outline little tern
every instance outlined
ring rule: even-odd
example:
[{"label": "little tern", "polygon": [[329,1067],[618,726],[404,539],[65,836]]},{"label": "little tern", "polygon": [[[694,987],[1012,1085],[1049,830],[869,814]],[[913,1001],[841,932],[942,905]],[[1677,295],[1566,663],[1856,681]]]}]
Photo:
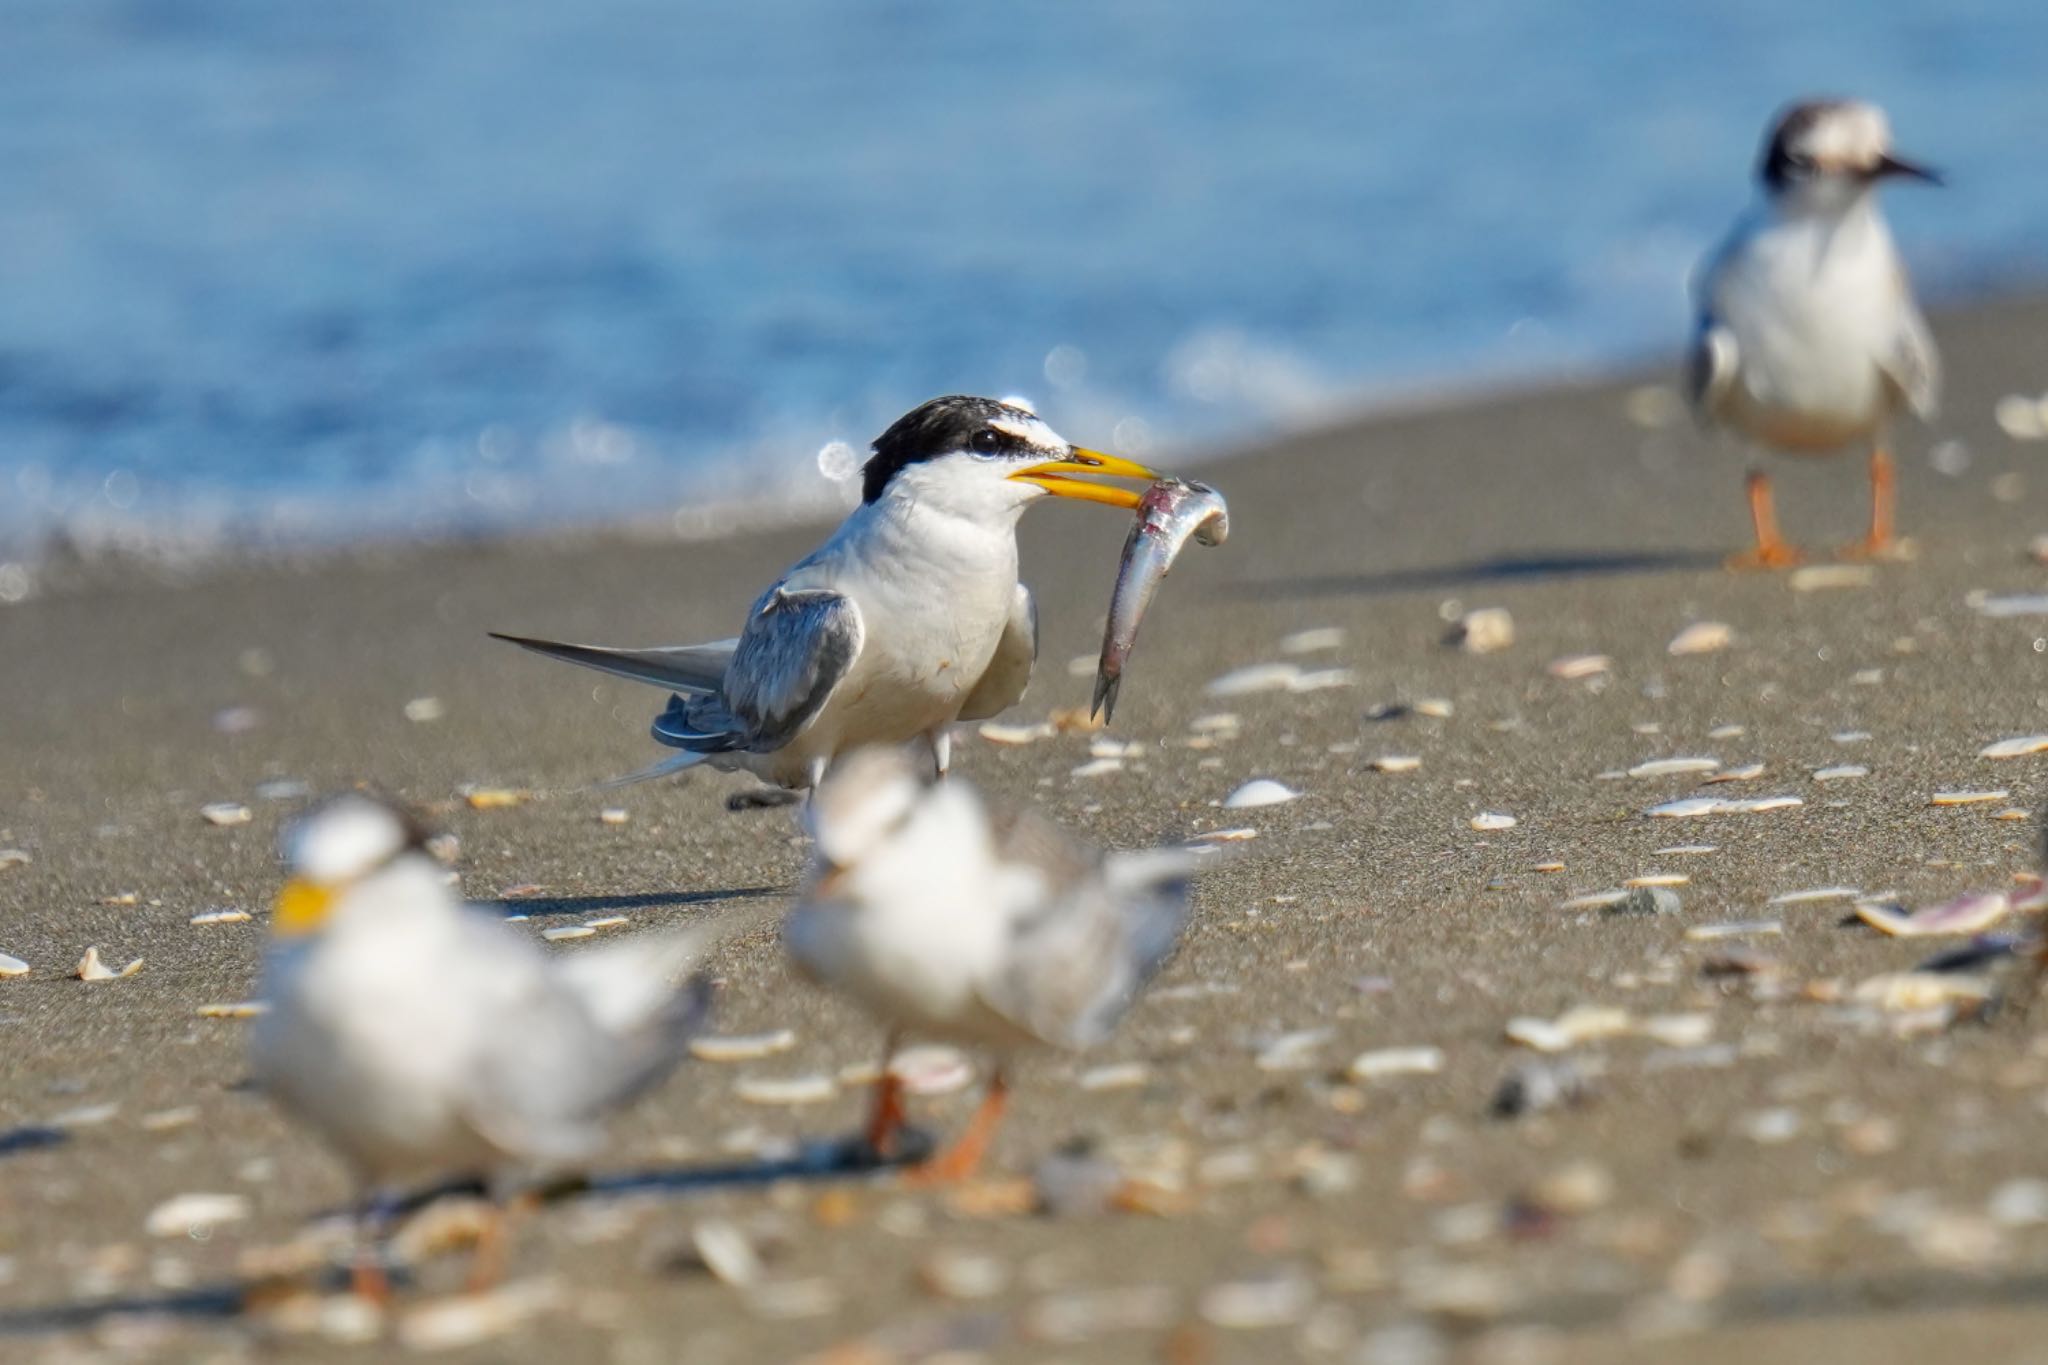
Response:
[{"label": "little tern", "polygon": [[930,400],[903,416],[877,438],[863,472],[862,502],[821,547],[797,563],[755,602],[739,637],[706,644],[646,649],[617,649],[498,635],[543,654],[674,691],[653,727],[653,738],[682,752],[639,775],[650,777],[700,764],[749,772],[782,788],[813,788],[837,755],[861,745],[926,740],[942,776],[949,764],[948,725],[995,715],[1021,699],[1036,657],[1037,627],[1033,596],[1018,580],[1017,520],[1029,505],[1050,495],[1135,510],[1140,493],[1078,476],[1155,479],[1142,465],[1072,445],[1024,407],[986,398],[955,395]]},{"label": "little tern", "polygon": [[[1886,115],[1872,104],[1817,99],[1792,105],[1779,116],[1768,136],[1759,168],[1762,198],[1705,261],[1694,285],[1699,314],[1690,363],[1690,397],[1702,418],[1783,453],[1823,454],[1868,441],[1872,504],[1868,535],[1847,551],[1856,556],[1884,555],[1894,544],[1895,469],[1887,447],[1890,421],[1901,408],[1931,419],[1940,389],[1938,356],[1874,193],[1880,181],[1900,176],[1939,184],[1936,172],[1894,154]],[[1747,482],[1756,546],[1730,563],[1740,568],[1796,564],[1801,556],[1780,537],[1768,475],[1753,468]]]},{"label": "little tern", "polygon": [[884,1065],[867,1131],[870,1146],[884,1154],[902,1118],[900,1084],[888,1063],[905,1032],[983,1048],[996,1057],[985,1099],[958,1142],[914,1173],[921,1182],[964,1179],[976,1170],[1007,1102],[1006,1060],[1021,1048],[1083,1048],[1105,1039],[1175,948],[1188,911],[1188,881],[1202,856],[1183,847],[1108,854],[1080,842],[1033,813],[998,814],[964,781],[939,782],[902,748],[867,748],[842,760],[814,793],[804,816],[816,845],[799,904],[784,921],[784,942],[799,970],[868,1008],[888,1029]]},{"label": "little tern", "polygon": [[[388,1293],[375,1240],[390,1199],[409,1185],[454,1176],[496,1177],[515,1164],[553,1165],[586,1157],[602,1142],[604,1119],[664,1078],[687,1053],[687,1042],[707,1011],[708,985],[700,978],[676,984],[703,946],[695,933],[650,935],[561,955],[547,953],[493,911],[460,903],[416,824],[384,802],[351,793],[314,809],[286,837],[292,876],[276,899],[264,969],[265,1012],[254,1025],[250,1056],[257,1080],[281,1105],[312,1127],[345,1161],[356,1181],[365,1223],[355,1265],[357,1292],[378,1300]],[[495,1207],[475,1264],[479,1283],[494,1274],[503,1232]]]}]

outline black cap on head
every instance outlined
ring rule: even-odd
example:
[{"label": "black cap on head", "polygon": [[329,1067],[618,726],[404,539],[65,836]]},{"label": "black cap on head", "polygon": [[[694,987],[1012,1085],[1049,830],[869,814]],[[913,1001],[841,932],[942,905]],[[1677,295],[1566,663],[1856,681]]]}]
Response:
[{"label": "black cap on head", "polygon": [[945,454],[971,448],[987,454],[1026,453],[1029,444],[1013,434],[990,426],[995,419],[1006,417],[1014,419],[1030,416],[1013,406],[988,398],[965,395],[949,395],[928,400],[897,420],[873,442],[873,454],[863,467],[863,502],[873,503],[902,468]]},{"label": "black cap on head", "polygon": [[1765,186],[1772,190],[1780,190],[1812,169],[1812,162],[1802,146],[1817,123],[1847,101],[1836,98],[1802,100],[1780,111],[1769,132],[1758,168],[1758,175]]}]

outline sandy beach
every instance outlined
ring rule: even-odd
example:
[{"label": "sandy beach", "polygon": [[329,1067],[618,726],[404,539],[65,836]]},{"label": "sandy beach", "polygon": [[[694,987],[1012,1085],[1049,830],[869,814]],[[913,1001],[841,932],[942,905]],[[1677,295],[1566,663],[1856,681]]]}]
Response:
[{"label": "sandy beach", "polygon": [[[1113,846],[1247,827],[1257,833],[1201,883],[1185,946],[1112,1044],[1026,1067],[988,1180],[958,1196],[899,1189],[891,1177],[559,1198],[520,1228],[510,1273],[523,1316],[459,1332],[428,1316],[461,1285],[461,1256],[424,1257],[400,1303],[400,1341],[491,1361],[1034,1361],[1907,1359],[1941,1351],[2038,1358],[2048,1260],[2048,1045],[2015,1014],[1951,1027],[1858,989],[1964,939],[1890,937],[1845,920],[1851,900],[1775,898],[1838,887],[1928,906],[2037,868],[2040,809],[2048,756],[1983,759],[1985,745],[2048,730],[2048,615],[1988,615],[1979,597],[2042,593],[2048,446],[2014,441],[1992,417],[2001,396],[2040,392],[2048,300],[2025,298],[1940,314],[1936,329],[1952,375],[1938,428],[1901,434],[1901,523],[1920,553],[1844,586],[1718,568],[1746,539],[1741,454],[1694,431],[1664,371],[1360,421],[1200,468],[1232,501],[1230,544],[1187,552],[1144,629],[1110,737],[1141,746],[1117,771],[1076,777],[1096,735],[1003,746],[963,731],[954,771]],[[726,813],[733,777],[589,790],[650,760],[655,693],[493,644],[488,629],[615,643],[677,642],[730,634],[759,586],[818,539],[810,526],[711,544],[589,539],[448,546],[219,571],[188,582],[114,572],[0,610],[0,850],[0,948],[32,969],[0,984],[0,1346],[9,1359],[373,1357],[314,1296],[226,1314],[216,1297],[275,1265],[347,1188],[327,1154],[243,1084],[245,1022],[199,1012],[253,996],[279,823],[314,794],[367,780],[422,806],[458,837],[464,889],[547,928],[624,915],[606,934],[718,922],[719,1033],[792,1032],[789,1047],[747,1062],[691,1064],[624,1124],[607,1171],[741,1163],[853,1127],[865,1095],[839,1073],[877,1060],[877,1030],[785,969],[773,932],[802,855],[788,812]],[[1026,518],[1023,561],[1043,609],[1042,657],[1018,724],[1084,703],[1125,520],[1099,507],[1049,505]],[[1859,533],[1868,495],[1860,459],[1775,464],[1788,536],[1819,553]],[[1151,1192],[1136,1207],[1029,1212],[1034,1174],[1055,1153],[1083,1149]],[[1538,1063],[1582,1078],[1581,1101],[1509,1119],[1489,1114],[1503,1076]],[[192,1192],[239,1195],[246,1214],[198,1234],[152,1235],[151,1211]],[[763,1261],[755,1283],[732,1286],[695,1263],[693,1231],[737,1230]],[[1514,644],[1480,656],[1444,644],[1449,619],[1488,606],[1513,614]],[[1324,686],[1216,697],[1210,681],[1254,663],[1289,663]],[[1628,914],[1566,903],[1651,877],[1678,896],[1676,913]],[[1551,1055],[1508,1039],[1509,1022],[1577,1012],[1590,1037]],[[798,1107],[747,1102],[748,1079],[831,1077],[831,1098]],[[1649,808],[1690,796],[1799,798],[1775,809],[1658,819]],[[1674,756],[1763,772],[1727,784],[1626,770]],[[1241,812],[1218,803],[1251,777],[1284,781],[1301,799]],[[918,1100],[917,1122],[943,1134],[971,1105],[971,1089]],[[1728,627],[1725,648],[1672,655],[1673,637],[1703,621]],[[69,976],[87,946],[136,976],[89,984]],[[523,804],[473,810],[464,791],[531,791]],[[211,803],[246,805],[247,823],[209,824]],[[1932,805],[1939,792],[2004,793],[1972,804]]]}]

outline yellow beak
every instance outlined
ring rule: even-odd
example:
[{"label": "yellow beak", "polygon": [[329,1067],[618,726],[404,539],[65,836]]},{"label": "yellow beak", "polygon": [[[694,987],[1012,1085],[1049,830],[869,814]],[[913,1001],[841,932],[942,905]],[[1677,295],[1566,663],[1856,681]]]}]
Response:
[{"label": "yellow beak", "polygon": [[1067,458],[1034,465],[1009,476],[1014,479],[1034,484],[1057,496],[1097,502],[1127,510],[1134,510],[1140,505],[1141,493],[1114,486],[1076,479],[1069,476],[1081,474],[1145,480],[1148,484],[1160,477],[1155,471],[1131,461],[1096,451],[1075,447]]},{"label": "yellow beak", "polygon": [[331,909],[335,898],[333,890],[302,878],[295,878],[288,881],[279,892],[272,909],[272,934],[281,937],[300,937],[319,931]]}]

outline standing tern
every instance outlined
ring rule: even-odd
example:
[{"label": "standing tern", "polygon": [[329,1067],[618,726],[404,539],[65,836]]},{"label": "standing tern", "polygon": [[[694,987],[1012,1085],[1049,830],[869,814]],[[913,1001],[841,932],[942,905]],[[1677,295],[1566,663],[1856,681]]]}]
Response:
[{"label": "standing tern", "polygon": [[870,1009],[887,1028],[887,1052],[866,1137],[879,1154],[902,1122],[901,1085],[888,1064],[903,1033],[931,1036],[989,1050],[996,1058],[984,1101],[955,1146],[917,1171],[919,1181],[963,1180],[977,1168],[1006,1104],[1006,1060],[1020,1049],[1049,1046],[1076,1050],[1104,1040],[1174,949],[1187,917],[1189,879],[1202,856],[1183,847],[1107,854],[1080,842],[1031,812],[999,815],[965,781],[938,782],[901,747],[865,749],[842,760],[813,795],[804,815],[816,844],[801,900],[784,921],[784,942],[799,970]]},{"label": "standing tern", "polygon": [[[1894,545],[1895,471],[1887,446],[1891,419],[1902,408],[1931,419],[1940,389],[1938,356],[1874,193],[1881,180],[1904,176],[1939,184],[1936,172],[1893,154],[1887,117],[1874,105],[1840,99],[1796,103],[1781,114],[1769,134],[1759,168],[1762,198],[1704,263],[1694,286],[1699,315],[1690,362],[1690,396],[1701,417],[1783,453],[1821,454],[1868,441],[1872,504],[1868,535],[1847,551],[1856,556],[1885,555]],[[1737,567],[1776,567],[1798,562],[1800,556],[1779,534],[1768,475],[1752,468],[1747,485],[1756,546],[1730,563]]]},{"label": "standing tern", "polygon": [[646,649],[617,649],[497,635],[540,653],[675,691],[652,729],[654,739],[681,752],[638,776],[650,777],[700,764],[748,772],[782,788],[813,788],[836,756],[865,744],[926,740],[941,775],[949,765],[948,725],[995,715],[1022,698],[1036,656],[1037,626],[1033,596],[1018,580],[1017,521],[1027,506],[1050,495],[1135,510],[1140,494],[1076,476],[1154,480],[1154,472],[1136,463],[1072,445],[1026,408],[993,399],[956,395],[928,400],[878,436],[863,471],[862,502],[822,546],[796,564],[755,602],[739,637],[706,644]]},{"label": "standing tern", "polygon": [[[456,1176],[495,1176],[518,1164],[550,1165],[584,1158],[600,1145],[605,1118],[664,1078],[681,1059],[708,1006],[708,987],[702,978],[676,984],[703,946],[697,933],[652,935],[560,955],[545,952],[489,910],[460,903],[418,828],[394,807],[353,793],[314,809],[286,837],[292,876],[276,900],[263,979],[268,1009],[253,1027],[250,1059],[259,1082],[283,1106],[318,1132],[349,1166],[357,1184],[364,1224],[354,1268],[357,1292],[380,1301],[388,1292],[375,1242],[391,1199],[409,1185]],[[474,1266],[478,1284],[495,1275],[503,1226],[495,1207]]]}]

